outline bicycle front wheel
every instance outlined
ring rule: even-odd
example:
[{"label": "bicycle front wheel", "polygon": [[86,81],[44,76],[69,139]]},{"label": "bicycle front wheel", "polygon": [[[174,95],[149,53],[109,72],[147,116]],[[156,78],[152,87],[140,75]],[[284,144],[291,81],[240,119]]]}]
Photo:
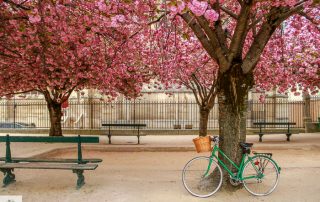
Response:
[{"label": "bicycle front wheel", "polygon": [[276,187],[278,183],[279,177],[279,172],[278,168],[275,164],[271,159],[267,157],[262,155],[260,155],[253,157],[252,161],[247,161],[247,162],[244,166],[243,173],[242,171],[243,184],[247,191],[256,196],[265,196],[273,192]]},{"label": "bicycle front wheel", "polygon": [[196,157],[189,161],[185,166],[183,170],[182,177],[183,184],[187,191],[193,195],[199,197],[203,198],[208,197],[214,194],[218,191],[221,186],[222,182],[222,177],[223,177],[221,168],[216,161],[212,161],[211,165],[209,165],[211,159],[207,157]]}]

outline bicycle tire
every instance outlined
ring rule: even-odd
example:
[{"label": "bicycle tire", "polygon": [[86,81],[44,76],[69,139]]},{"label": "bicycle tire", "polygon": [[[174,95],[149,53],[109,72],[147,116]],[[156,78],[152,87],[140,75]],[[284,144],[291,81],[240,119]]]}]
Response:
[{"label": "bicycle tire", "polygon": [[212,161],[210,169],[206,176],[204,176],[207,170],[210,161],[210,157],[199,156],[201,157],[196,157],[190,160],[185,166],[182,173],[182,178],[183,184],[187,191],[194,196],[204,198],[211,196],[217,192],[221,186],[223,177],[221,168],[216,161]]},{"label": "bicycle tire", "polygon": [[[250,177],[251,176],[255,176],[255,178],[247,179],[243,180],[243,184],[246,190],[253,195],[258,196],[265,196],[270,194],[274,191],[278,184],[279,180],[279,172],[278,168],[273,160],[266,156],[262,155],[258,155],[253,157],[251,161],[249,160],[245,163],[244,168],[242,172],[242,178]],[[263,176],[260,176],[262,172]],[[257,172],[256,170],[258,170],[258,174]]]}]

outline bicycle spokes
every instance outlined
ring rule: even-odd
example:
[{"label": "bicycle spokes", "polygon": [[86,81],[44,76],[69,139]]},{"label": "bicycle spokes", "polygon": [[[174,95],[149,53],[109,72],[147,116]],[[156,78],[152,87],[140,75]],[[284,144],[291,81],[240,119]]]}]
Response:
[{"label": "bicycle spokes", "polygon": [[[183,170],[183,183],[186,189],[193,195],[199,197],[208,197],[212,195],[220,188],[222,181],[222,171],[219,165],[214,161],[210,161],[209,157],[196,157],[188,162]],[[207,165],[212,164],[209,166]]]},{"label": "bicycle spokes", "polygon": [[270,194],[275,188],[277,186],[279,174],[277,167],[273,161],[269,158],[265,156],[255,156],[253,159],[248,161],[244,166],[243,172],[242,175],[243,179],[243,183],[245,187],[248,191],[254,195],[261,196]]}]

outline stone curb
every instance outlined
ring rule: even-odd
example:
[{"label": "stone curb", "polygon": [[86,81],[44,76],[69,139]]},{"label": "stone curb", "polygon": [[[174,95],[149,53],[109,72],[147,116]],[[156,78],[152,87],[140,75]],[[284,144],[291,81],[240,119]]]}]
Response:
[{"label": "stone curb", "polygon": [[[83,152],[84,154],[89,151],[112,152],[195,152],[196,154],[195,148],[190,146],[165,147],[159,146],[154,146],[150,147],[146,146],[129,146],[125,145],[121,146],[113,146],[100,145],[98,146],[83,146]],[[301,147],[301,145],[276,145],[278,146],[272,145],[261,145],[257,146],[254,146],[252,150],[254,151],[257,150],[288,150],[292,149],[297,150],[303,150],[320,149],[320,146],[316,145],[312,145]],[[48,156],[53,156],[58,155],[62,153],[69,152],[74,152],[76,155],[77,149],[77,147],[64,147],[62,148],[56,148],[42,152],[38,154],[32,156],[32,157],[39,158],[44,158]],[[204,152],[206,153],[199,153],[199,155],[202,154],[209,154],[209,152]]]}]

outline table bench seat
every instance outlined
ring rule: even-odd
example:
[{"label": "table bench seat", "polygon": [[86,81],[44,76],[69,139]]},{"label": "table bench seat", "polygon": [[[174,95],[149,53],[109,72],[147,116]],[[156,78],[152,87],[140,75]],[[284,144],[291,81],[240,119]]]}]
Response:
[{"label": "table bench seat", "polygon": [[[77,163],[80,161],[77,159],[49,159],[31,158],[11,158],[11,162],[15,163],[24,162],[42,162],[59,163]],[[81,163],[98,163],[102,162],[102,159],[82,159]],[[1,157],[0,160],[0,161],[4,161],[6,160],[5,157]]]},{"label": "table bench seat", "polygon": [[0,170],[3,169],[7,169],[11,168],[12,169],[16,168],[23,169],[54,169],[73,170],[95,170],[98,166],[98,164],[81,164],[61,163],[45,163],[43,162],[39,163],[35,162],[32,162],[28,163],[0,163]]}]

